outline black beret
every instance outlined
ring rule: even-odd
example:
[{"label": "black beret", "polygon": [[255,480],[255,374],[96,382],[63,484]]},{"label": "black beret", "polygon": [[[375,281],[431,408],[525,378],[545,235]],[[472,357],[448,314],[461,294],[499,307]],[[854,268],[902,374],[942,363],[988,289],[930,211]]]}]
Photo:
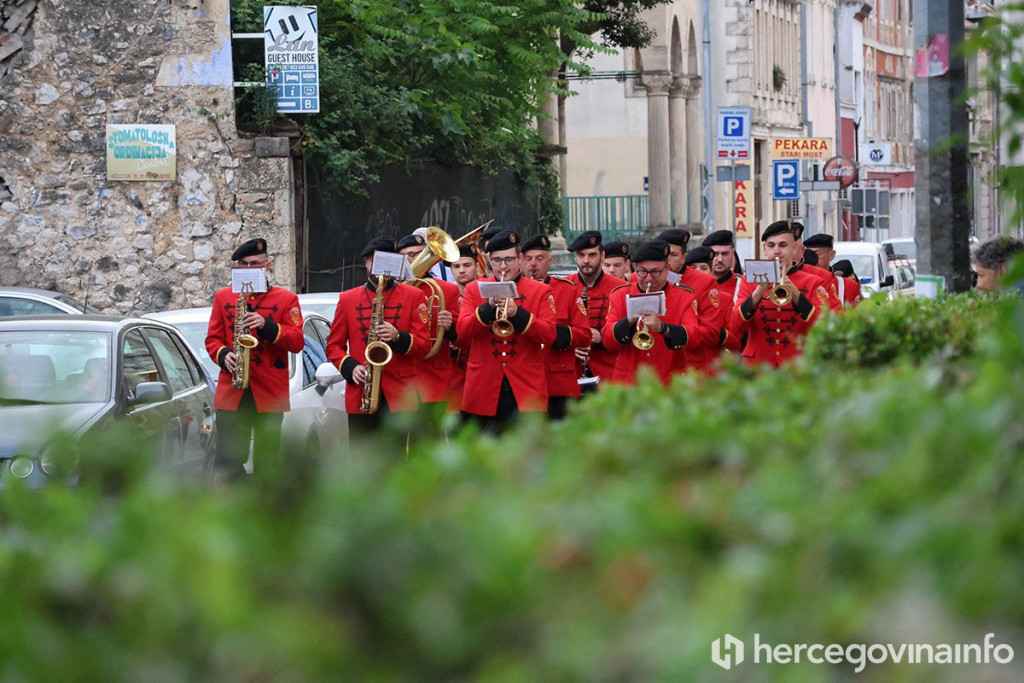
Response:
[{"label": "black beret", "polygon": [[734,237],[731,231],[722,229],[724,230],[717,230],[712,232],[703,239],[702,246],[710,247],[713,246],[734,246]]},{"label": "black beret", "polygon": [[372,255],[375,251],[388,252],[393,253],[397,251],[396,245],[393,239],[385,237],[377,237],[370,241],[363,249],[360,254],[360,258],[364,259]]},{"label": "black beret", "polygon": [[666,230],[661,233],[655,238],[676,246],[686,247],[689,241],[691,235],[688,230],[675,228]]},{"label": "black beret", "polygon": [[485,247],[489,239],[500,233],[505,231],[506,229],[492,224],[491,226],[482,231],[478,238],[479,243]]},{"label": "black beret", "polygon": [[685,258],[685,263],[687,266],[699,263],[703,263],[711,265],[714,257],[714,252],[710,247],[702,245],[689,250]]},{"label": "black beret", "polygon": [[459,247],[460,258],[476,258],[477,254],[477,250],[475,244],[466,244]]},{"label": "black beret", "polygon": [[258,255],[267,253],[267,244],[265,239],[261,238],[255,238],[245,242],[234,251],[231,256],[231,261],[237,261],[250,256]]},{"label": "black beret", "polygon": [[831,269],[833,273],[839,276],[856,278],[856,275],[853,269],[851,261],[846,259],[843,259],[832,264]]},{"label": "black beret", "polygon": [[642,244],[633,252],[632,261],[635,263],[646,261],[666,261],[670,251],[668,243],[660,239],[656,239]]},{"label": "black beret", "polygon": [[513,231],[503,230],[488,240],[484,249],[485,253],[491,253],[495,251],[499,251],[511,249],[520,245],[520,239],[517,233]]},{"label": "black beret", "polygon": [[804,245],[807,247],[825,247],[831,249],[834,247],[834,237],[826,233],[819,233],[810,236],[804,240]]},{"label": "black beret", "polygon": [[805,249],[803,257],[804,263],[808,265],[817,266],[819,262],[818,254],[811,249]]},{"label": "black beret", "polygon": [[547,235],[537,235],[526,240],[520,247],[520,251],[524,253],[533,250],[537,250],[550,251],[550,240]]},{"label": "black beret", "polygon": [[410,247],[421,246],[425,245],[425,239],[420,235],[414,233],[403,238],[397,242],[396,249],[401,250]]},{"label": "black beret", "polygon": [[761,233],[761,240],[764,241],[773,236],[788,232],[794,234],[794,240],[800,239],[803,231],[803,225],[797,222],[790,222],[786,220],[780,220],[772,223]]},{"label": "black beret", "polygon": [[598,247],[602,245],[602,236],[600,232],[596,231],[585,231],[575,238],[569,246],[568,251],[573,252]]},{"label": "black beret", "polygon": [[609,257],[621,257],[630,258],[628,244],[619,240],[614,240],[602,245],[602,249],[605,255]]}]

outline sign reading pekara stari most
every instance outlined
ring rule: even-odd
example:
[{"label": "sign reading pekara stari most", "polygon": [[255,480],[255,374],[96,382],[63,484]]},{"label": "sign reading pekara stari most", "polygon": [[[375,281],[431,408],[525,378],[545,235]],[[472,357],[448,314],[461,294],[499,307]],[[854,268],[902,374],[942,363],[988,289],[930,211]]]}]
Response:
[{"label": "sign reading pekara stari most", "polygon": [[276,98],[277,111],[281,113],[319,113],[318,30],[317,8],[313,6],[285,7],[264,6],[265,63],[267,72],[267,86]]},{"label": "sign reading pekara stari most", "polygon": [[107,181],[173,181],[176,177],[176,132],[175,125],[118,124],[106,126]]}]

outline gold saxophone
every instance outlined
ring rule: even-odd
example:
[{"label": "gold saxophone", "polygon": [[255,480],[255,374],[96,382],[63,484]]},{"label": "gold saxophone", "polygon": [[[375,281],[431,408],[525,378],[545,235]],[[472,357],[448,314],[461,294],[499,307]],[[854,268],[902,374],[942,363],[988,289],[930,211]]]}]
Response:
[{"label": "gold saxophone", "polygon": [[379,408],[381,379],[384,366],[391,362],[393,355],[391,347],[386,343],[380,340],[377,331],[378,326],[384,322],[384,300],[385,276],[381,275],[377,277],[377,286],[372,309],[370,324],[365,352],[367,375],[363,388],[360,406],[361,412],[367,414],[375,414]]},{"label": "gold saxophone", "polygon": [[249,333],[249,329],[243,324],[243,318],[248,309],[247,300],[254,292],[251,283],[243,283],[236,301],[233,333],[233,350],[236,357],[236,369],[232,376],[232,387],[245,390],[249,385],[250,358],[251,350],[257,346],[259,342],[255,336]]}]

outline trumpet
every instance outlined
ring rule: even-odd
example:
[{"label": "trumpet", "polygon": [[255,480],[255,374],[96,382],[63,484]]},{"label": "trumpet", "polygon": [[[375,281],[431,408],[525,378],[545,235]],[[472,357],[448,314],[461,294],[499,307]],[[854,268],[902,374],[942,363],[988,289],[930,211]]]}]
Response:
[{"label": "trumpet", "polygon": [[446,309],[446,300],[442,289],[432,278],[426,277],[431,268],[440,261],[455,262],[459,257],[458,243],[439,227],[429,227],[425,236],[426,248],[409,264],[413,277],[403,284],[416,285],[427,285],[432,292],[427,301],[432,334],[430,339],[431,347],[425,358],[432,358],[440,349],[445,335],[437,322],[439,312]]},{"label": "trumpet", "polygon": [[[632,338],[632,343],[634,347],[642,351],[650,350],[654,345],[654,338],[651,334],[642,316],[638,319],[636,331]],[[650,284],[648,284],[644,293],[648,293],[650,289]]]},{"label": "trumpet", "polygon": [[785,306],[791,303],[792,296],[786,286],[787,277],[786,272],[782,267],[781,260],[776,258],[776,266],[780,274],[778,282],[768,289],[766,295],[771,302],[777,306]]},{"label": "trumpet", "polygon": [[[498,304],[496,318],[491,327],[493,334],[499,338],[506,339],[512,336],[514,332],[514,326],[508,319],[508,314],[509,298],[504,298]],[[502,270],[499,274],[499,282],[503,282],[505,270]]]}]

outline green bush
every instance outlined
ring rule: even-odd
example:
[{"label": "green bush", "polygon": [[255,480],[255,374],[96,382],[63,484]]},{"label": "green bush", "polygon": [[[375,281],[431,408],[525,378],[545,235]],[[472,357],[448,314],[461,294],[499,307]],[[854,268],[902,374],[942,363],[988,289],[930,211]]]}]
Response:
[{"label": "green bush", "polygon": [[[749,642],[755,632],[771,643],[978,642],[990,631],[1022,652],[1024,565],[1024,309],[1016,300],[966,301],[933,308],[899,304],[916,315],[987,319],[957,351],[878,372],[855,371],[831,358],[767,372],[728,362],[719,378],[680,377],[667,392],[650,378],[634,389],[608,387],[556,425],[530,419],[498,441],[465,431],[448,441],[414,443],[408,457],[399,438],[377,452],[332,453],[312,477],[258,478],[232,489],[208,491],[175,486],[158,473],[134,466],[118,477],[117,461],[139,462],[137,447],[112,434],[87,449],[105,453],[104,466],[79,489],[8,490],[0,501],[0,606],[6,638],[0,639],[0,671],[9,680],[489,680],[679,681],[712,679],[821,681],[854,678],[851,665],[742,665],[728,674],[710,662],[710,643],[726,632]],[[977,668],[868,665],[867,680],[922,681],[982,678]],[[1019,669],[995,668],[991,680],[1011,680]],[[852,315],[835,324],[861,325]],[[914,341],[929,352],[943,347]]]}]

